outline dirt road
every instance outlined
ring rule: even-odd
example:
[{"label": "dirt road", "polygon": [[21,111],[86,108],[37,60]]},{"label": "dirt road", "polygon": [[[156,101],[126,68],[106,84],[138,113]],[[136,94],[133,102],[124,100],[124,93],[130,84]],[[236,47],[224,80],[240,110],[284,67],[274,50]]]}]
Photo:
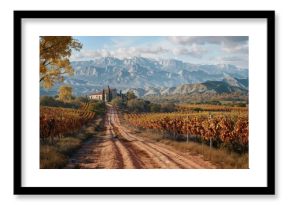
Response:
[{"label": "dirt road", "polygon": [[171,147],[155,141],[142,138],[135,132],[128,129],[121,125],[119,118],[115,109],[111,107],[108,107],[105,124],[105,132],[104,136],[93,137],[83,145],[79,151],[75,153],[69,161],[69,163],[66,168],[87,168],[96,169],[100,168],[111,169],[144,169],[148,168],[150,169],[159,168],[170,169],[187,168],[191,169],[198,168],[215,168],[210,162],[204,161],[200,156],[192,156],[188,154],[179,152]]}]

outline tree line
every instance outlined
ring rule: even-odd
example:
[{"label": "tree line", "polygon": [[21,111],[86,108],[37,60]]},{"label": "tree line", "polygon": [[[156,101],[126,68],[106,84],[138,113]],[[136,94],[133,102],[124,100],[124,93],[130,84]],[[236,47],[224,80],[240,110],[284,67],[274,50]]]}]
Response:
[{"label": "tree line", "polygon": [[147,112],[172,112],[176,111],[176,107],[175,104],[171,103],[163,103],[161,104],[157,103],[153,103],[147,100],[142,99],[138,98],[137,97],[133,92],[129,91],[127,93],[125,98],[118,97],[114,98],[111,102],[112,105],[117,107],[123,110],[134,113]]}]

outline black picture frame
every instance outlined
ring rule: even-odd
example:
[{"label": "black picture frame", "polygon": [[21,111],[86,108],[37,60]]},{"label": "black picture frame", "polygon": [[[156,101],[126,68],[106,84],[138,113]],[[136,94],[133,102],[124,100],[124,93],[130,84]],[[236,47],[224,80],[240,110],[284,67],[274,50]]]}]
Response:
[{"label": "black picture frame", "polygon": [[[74,195],[78,194],[85,195],[91,194],[102,195],[122,195],[126,194],[133,195],[204,195],[208,194],[213,195],[271,195],[275,194],[275,11],[14,11],[14,194],[19,195],[45,195],[49,194],[60,195]],[[22,187],[22,161],[21,159],[22,151],[21,147],[22,141],[22,124],[21,120],[22,114],[21,104],[22,94],[22,83],[21,78],[23,72],[22,67],[22,55],[21,51],[22,45],[22,19],[34,19],[72,18],[78,18],[82,19],[91,18],[133,18],[137,19],[156,18],[196,18],[225,19],[229,18],[234,19],[267,19],[267,186],[265,187]]]}]

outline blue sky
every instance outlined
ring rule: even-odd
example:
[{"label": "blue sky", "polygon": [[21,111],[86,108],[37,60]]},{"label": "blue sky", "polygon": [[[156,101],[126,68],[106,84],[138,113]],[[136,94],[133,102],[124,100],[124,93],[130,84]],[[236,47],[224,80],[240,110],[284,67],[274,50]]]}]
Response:
[{"label": "blue sky", "polygon": [[77,60],[92,60],[96,58],[111,56],[112,57],[116,57],[122,59],[137,56],[159,59],[167,59],[169,58],[176,59],[196,64],[232,64],[242,68],[248,68],[248,36],[74,36],[74,38],[79,40],[84,45],[80,52],[73,52],[71,59],[72,61]]}]

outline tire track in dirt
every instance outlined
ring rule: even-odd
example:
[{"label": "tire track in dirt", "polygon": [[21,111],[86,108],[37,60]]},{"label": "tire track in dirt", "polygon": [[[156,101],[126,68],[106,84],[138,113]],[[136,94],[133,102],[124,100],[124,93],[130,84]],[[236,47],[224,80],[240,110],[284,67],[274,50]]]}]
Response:
[{"label": "tire track in dirt", "polygon": [[148,149],[140,147],[138,140],[132,140],[125,131],[121,129],[120,125],[116,124],[116,119],[118,119],[114,113],[111,113],[109,118],[108,119],[110,125],[110,129],[112,129],[115,137],[116,136],[119,138],[116,141],[122,150],[121,153],[124,157],[123,158],[124,161],[128,161],[125,159],[129,159],[133,164],[133,166],[130,162],[129,165],[123,167],[126,168],[164,168],[168,167],[169,160],[167,159],[161,159],[167,157],[165,156],[157,156],[161,154],[155,152],[154,150],[148,151]]},{"label": "tire track in dirt", "polygon": [[96,159],[101,155],[100,142],[103,140],[101,139],[92,138],[85,142],[83,146],[70,158],[68,163],[66,167],[64,167],[68,169],[73,168],[95,168],[94,163],[96,163]]},{"label": "tire track in dirt", "polygon": [[138,168],[135,166],[139,166],[135,163],[134,165],[134,161],[132,158],[134,157],[132,157],[127,149],[118,138],[118,137],[115,132],[113,128],[113,126],[111,126],[110,129],[110,131],[115,148],[117,150],[116,155],[117,155],[117,159],[119,162],[119,168],[125,168],[129,169]]},{"label": "tire track in dirt", "polygon": [[203,167],[184,157],[179,154],[178,154],[160,146],[157,146],[152,143],[146,142],[144,142],[144,143],[153,148],[158,150],[165,155],[166,155],[174,161],[175,161],[175,163],[179,164],[184,168],[188,169],[193,168],[203,168]]},{"label": "tire track in dirt", "polygon": [[122,132],[122,136],[129,140],[135,144],[136,144],[135,150],[137,147],[147,154],[149,157],[156,160],[156,158],[158,159],[156,163],[160,165],[156,168],[185,168],[184,166],[173,159],[168,155],[159,151],[160,150],[155,149],[144,143],[144,141],[139,139],[126,131],[125,130],[121,125],[118,117],[117,114],[112,114],[114,120],[111,122],[114,122],[114,126],[117,126],[119,130],[123,131]]},{"label": "tire track in dirt", "polygon": [[85,168],[92,169],[90,168],[121,169],[123,168],[130,169],[149,168],[147,169],[160,168],[169,169],[190,168],[213,168],[211,164],[205,161],[200,158],[181,153],[161,143],[142,138],[137,135],[133,134],[126,128],[121,125],[120,120],[117,113],[114,109],[109,107],[105,121],[105,131],[103,136],[96,136],[84,143],[80,150],[72,156],[66,168]]},{"label": "tire track in dirt", "polygon": [[113,150],[109,150],[109,152],[112,152],[114,156],[113,156],[108,157],[114,161],[114,167],[112,168],[120,169],[124,168],[124,158],[122,153],[123,153],[120,148],[115,141],[115,140],[111,138],[110,140],[109,140],[112,145]]},{"label": "tire track in dirt", "polygon": [[114,121],[121,130],[125,133],[130,136],[132,141],[136,140],[137,141],[142,142],[143,146],[150,150],[152,152],[158,152],[169,160],[178,165],[178,168],[188,168],[186,169],[194,168],[198,168],[200,169],[205,167],[210,168],[215,168],[211,164],[206,162],[198,157],[195,157],[182,154],[172,150],[164,145],[158,144],[155,143],[157,142],[151,142],[143,140],[138,139],[138,137],[130,133],[125,131],[123,127],[121,125],[119,119],[115,113],[114,115]]},{"label": "tire track in dirt", "polygon": [[[163,154],[164,155],[179,166],[181,168],[187,168],[185,169],[196,168],[201,169],[206,167],[207,168],[215,168],[211,164],[206,162],[200,158],[198,157],[189,156],[179,152],[171,150],[169,147],[164,147],[167,145],[160,144],[156,144],[156,142],[151,142],[148,140],[142,140],[142,143],[155,150]],[[133,139],[132,140],[139,138],[133,135],[133,134],[129,133]]]},{"label": "tire track in dirt", "polygon": [[163,162],[165,161],[159,159],[160,157],[155,154],[154,154],[143,148],[138,144],[138,140],[134,140],[134,141],[122,130],[120,126],[116,124],[116,116],[114,113],[110,113],[111,124],[116,133],[118,133],[119,139],[120,137],[120,142],[124,143],[126,148],[130,154],[132,159],[136,164],[135,163],[135,168],[167,168],[167,164]]},{"label": "tire track in dirt", "polygon": [[184,168],[184,166],[174,160],[166,154],[163,153],[158,150],[153,148],[142,142],[137,138],[125,131],[123,127],[122,127],[117,123],[113,125],[116,126],[119,130],[121,134],[126,140],[131,141],[131,144],[134,145],[134,149],[138,148],[138,149],[143,151],[144,152],[153,160],[154,160],[158,167],[155,168]]},{"label": "tire track in dirt", "polygon": [[126,133],[117,126],[115,124],[113,125],[114,131],[115,129],[118,134],[119,140],[123,143],[130,155],[134,163],[135,161],[135,168],[158,168],[162,167],[162,161],[156,160],[157,156],[152,154],[153,153],[148,152],[148,150],[140,148],[136,142],[132,140],[127,136],[126,137]]},{"label": "tire track in dirt", "polygon": [[[151,158],[156,161],[156,164],[159,165],[160,168],[185,168],[179,163],[178,163],[167,155],[161,152],[160,151],[160,150],[155,149],[150,146],[142,141],[142,142],[137,140],[133,138],[133,139],[131,138],[132,143],[137,146],[139,150],[140,149],[146,152],[150,157]],[[132,137],[132,135],[121,129],[123,131],[124,135]]]},{"label": "tire track in dirt", "polygon": [[[96,161],[92,168],[106,168],[111,169],[120,167],[119,166],[118,162],[116,159],[116,149],[113,144],[113,142],[109,139],[105,139],[101,145],[102,146],[99,146],[101,150],[100,149],[100,154],[98,158],[96,158]],[[104,160],[99,160],[101,158]]]},{"label": "tire track in dirt", "polygon": [[[194,167],[199,169],[210,168],[214,168],[216,167],[209,162],[204,160],[198,156],[191,156],[185,153],[176,152],[176,151],[169,147],[163,144],[159,144],[157,145],[153,143],[151,143],[149,144],[162,152],[168,153],[170,155],[177,158],[182,164],[188,168]],[[186,166],[189,165],[191,166]]]},{"label": "tire track in dirt", "polygon": [[138,149],[138,147],[133,145],[131,142],[127,142],[127,140],[122,139],[121,141],[123,142],[129,152],[132,157],[135,168],[139,169],[144,168],[152,169],[153,168],[160,168],[160,166],[152,160],[151,156],[146,152],[144,150]]}]

